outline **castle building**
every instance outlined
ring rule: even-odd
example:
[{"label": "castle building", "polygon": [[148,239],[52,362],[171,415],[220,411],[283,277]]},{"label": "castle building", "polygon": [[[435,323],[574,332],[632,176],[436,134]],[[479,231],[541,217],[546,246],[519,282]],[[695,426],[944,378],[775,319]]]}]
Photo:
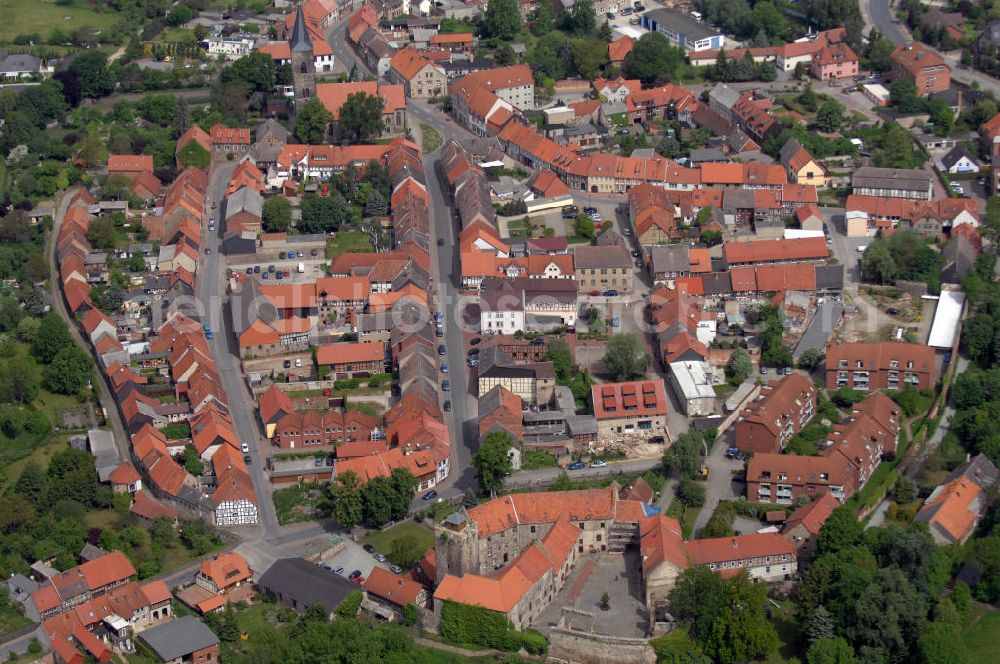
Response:
[{"label": "castle building", "polygon": [[294,87],[294,97],[297,103],[301,100],[303,102],[316,95],[316,75],[312,42],[308,32],[302,7],[298,9],[289,45]]}]

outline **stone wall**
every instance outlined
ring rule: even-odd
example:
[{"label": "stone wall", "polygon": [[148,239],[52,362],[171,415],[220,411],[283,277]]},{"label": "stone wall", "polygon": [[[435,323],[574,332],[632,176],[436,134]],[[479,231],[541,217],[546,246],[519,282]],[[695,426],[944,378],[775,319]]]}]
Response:
[{"label": "stone wall", "polygon": [[927,284],[922,282],[918,282],[902,280],[897,280],[895,283],[895,287],[909,294],[915,298],[921,298],[922,296],[927,294]]},{"label": "stone wall", "polygon": [[582,631],[568,626],[566,619],[562,618],[557,626],[552,627],[548,634],[550,642],[548,661],[570,664],[602,664],[613,661],[617,664],[655,664],[657,660],[654,650],[645,639],[621,637]]}]

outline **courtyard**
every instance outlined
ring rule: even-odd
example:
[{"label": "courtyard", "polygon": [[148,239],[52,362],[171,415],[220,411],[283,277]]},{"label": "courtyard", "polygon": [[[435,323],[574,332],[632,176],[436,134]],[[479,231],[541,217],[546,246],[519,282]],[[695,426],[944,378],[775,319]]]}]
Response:
[{"label": "courtyard", "polygon": [[[568,613],[567,618],[575,628],[627,637],[645,637],[648,633],[648,622],[641,577],[641,561],[637,550],[631,548],[624,554],[606,553],[581,555],[561,590],[546,609],[538,617],[532,627],[545,632],[559,621],[564,609],[570,609],[574,613]],[[604,593],[608,593],[608,610],[601,609],[601,601]],[[579,613],[593,614],[593,620],[589,620]]]}]

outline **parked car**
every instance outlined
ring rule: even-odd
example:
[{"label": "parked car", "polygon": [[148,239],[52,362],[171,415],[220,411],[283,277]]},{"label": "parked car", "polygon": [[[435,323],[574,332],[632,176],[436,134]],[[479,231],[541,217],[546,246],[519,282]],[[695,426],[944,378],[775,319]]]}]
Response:
[{"label": "parked car", "polygon": [[568,470],[580,470],[585,468],[585,465],[583,461],[578,461],[568,466]]},{"label": "parked car", "polygon": [[269,273],[274,273],[276,270],[275,266],[272,264],[273,265],[269,265],[267,271]]},{"label": "parked car", "polygon": [[530,340],[529,345],[536,346],[540,346],[545,345],[545,339],[542,337],[536,337]]},{"label": "parked car", "polygon": [[596,460],[590,464],[591,469],[592,468],[600,468],[605,467],[608,465],[606,461],[600,460]]},{"label": "parked car", "polygon": [[377,552],[373,554],[373,556],[377,562],[386,562],[386,557],[381,553]]},{"label": "parked car", "polygon": [[354,583],[361,584],[365,581],[365,578],[360,570],[353,570],[348,577],[349,580]]},{"label": "parked car", "polygon": [[294,363],[296,368],[300,368],[302,365],[302,359],[300,358],[296,358]]},{"label": "parked car", "polygon": [[470,348],[468,352],[468,356],[472,357],[480,354],[480,349],[478,348]]},{"label": "parked car", "polygon": [[483,340],[479,337],[475,337],[470,340],[470,345],[474,346],[479,344]]},{"label": "parked car", "polygon": [[284,276],[283,272],[280,272],[280,271],[275,274],[275,278],[280,280],[284,278]]},{"label": "parked car", "polygon": [[431,490],[423,495],[422,498],[425,501],[429,501],[437,498],[438,494],[436,490]]},{"label": "parked car", "polygon": [[242,443],[241,444],[241,451],[245,454],[249,454],[250,450],[248,443],[244,442]]},{"label": "parked car", "polygon": [[325,465],[328,467],[332,467],[334,464],[334,457],[332,456],[327,456],[325,460]]},{"label": "parked car", "polygon": [[740,451],[737,447],[732,446],[727,448],[725,455],[728,458],[734,458],[738,456]]},{"label": "parked car", "polygon": [[583,208],[584,212],[589,215],[598,212],[597,208],[592,206],[588,206]]},{"label": "parked car", "polygon": [[245,454],[243,458],[245,463],[245,464],[249,465],[253,462],[252,461],[251,455],[247,454]]},{"label": "parked car", "polygon": [[264,272],[262,275],[262,279],[269,279],[269,274],[268,272]]},{"label": "parked car", "polygon": [[648,442],[652,443],[653,444],[661,444],[665,442],[664,436],[660,435],[658,435],[650,438],[649,438]]},{"label": "parked car", "polygon": [[254,266],[253,270],[254,274],[260,274],[261,272],[261,266],[257,265],[258,266]]},{"label": "parked car", "polygon": [[296,253],[297,257],[302,258],[304,255],[302,250],[298,250]]},{"label": "parked car", "polygon": [[621,327],[621,318],[618,316],[613,316],[611,320],[611,326],[615,328]]},{"label": "parked car", "polygon": [[767,375],[768,373],[768,368],[764,366],[761,366],[759,370],[760,375]]},{"label": "parked car", "polygon": [[253,268],[251,267],[247,267],[245,273],[248,275],[252,275],[253,273]]},{"label": "parked car", "polygon": [[373,545],[369,544],[364,544],[362,548],[366,552],[370,554],[375,554],[376,550]]},{"label": "parked car", "polygon": [[438,238],[437,241],[437,246],[442,247],[440,246],[444,246],[444,239],[442,238]]},{"label": "parked car", "polygon": [[636,250],[632,250],[631,255],[633,256],[631,257],[637,258],[640,256],[640,252]]},{"label": "parked car", "polygon": [[441,357],[442,356],[446,355],[446,349],[445,347],[442,343],[438,348],[438,353]]},{"label": "parked car", "polygon": [[344,570],[343,566],[336,566],[338,567],[334,567],[332,571],[337,574],[343,575]]},{"label": "parked car", "polygon": [[606,14],[606,18],[610,21],[614,19],[615,17],[615,15],[611,12],[607,12]]},{"label": "parked car", "polygon": [[324,465],[324,461],[323,457],[316,457],[314,460],[314,467],[323,467]]},{"label": "parked car", "polygon": [[214,339],[214,334],[210,329],[209,331],[205,333],[205,335],[206,339],[210,340]]},{"label": "parked car", "polygon": [[318,250],[314,248],[314,249],[311,250],[310,254],[313,258],[314,257],[318,256]]},{"label": "parked car", "polygon": [[617,297],[620,293],[616,290],[612,289],[610,290],[604,291],[603,296],[606,297]]},{"label": "parked car", "polygon": [[448,367],[447,363],[442,363],[440,367],[440,370],[442,374],[447,374],[448,372]]},{"label": "parked car", "polygon": [[287,254],[285,251],[281,251],[278,256],[279,260],[283,260],[286,259]]},{"label": "parked car", "polygon": [[442,391],[447,392],[451,391],[450,390],[450,381],[448,380],[444,380],[441,385],[442,389]]},{"label": "parked car", "polygon": [[443,408],[444,412],[451,412],[452,410],[452,403],[450,400],[446,400],[443,405]]},{"label": "parked car", "polygon": [[205,250],[205,254],[208,255],[209,255],[212,253],[212,249],[210,248],[206,248]]},{"label": "parked car", "polygon": [[283,365],[284,368],[286,369],[291,368],[291,360],[284,360]]},{"label": "parked car", "polygon": [[900,313],[899,309],[898,309],[894,307],[890,307],[886,309],[886,313],[890,315],[897,315]]},{"label": "parked car", "polygon": [[391,571],[396,574],[402,574],[404,570],[401,566],[394,564],[390,566],[390,571]]}]

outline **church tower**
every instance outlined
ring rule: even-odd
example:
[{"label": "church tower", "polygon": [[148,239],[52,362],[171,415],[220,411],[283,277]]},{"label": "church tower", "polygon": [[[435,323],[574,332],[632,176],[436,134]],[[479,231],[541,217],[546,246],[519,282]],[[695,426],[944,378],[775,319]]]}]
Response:
[{"label": "church tower", "polygon": [[289,44],[294,90],[294,97],[296,104],[303,103],[316,95],[316,75],[312,43],[306,26],[304,14],[301,5],[297,8],[297,14]]}]

